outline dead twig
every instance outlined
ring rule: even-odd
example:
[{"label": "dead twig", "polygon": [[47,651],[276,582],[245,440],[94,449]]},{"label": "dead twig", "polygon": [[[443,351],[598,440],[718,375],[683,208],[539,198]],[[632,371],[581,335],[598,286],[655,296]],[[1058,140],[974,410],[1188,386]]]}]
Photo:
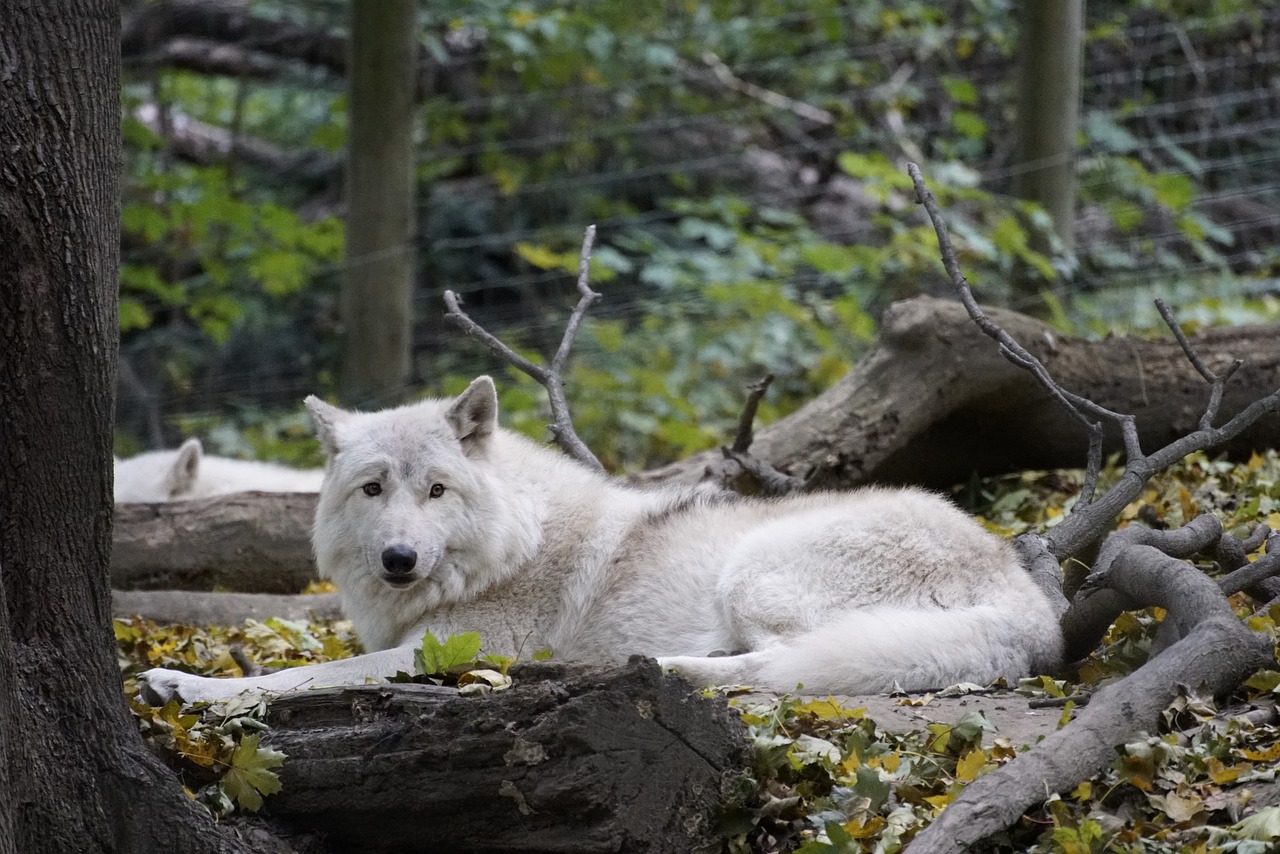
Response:
[{"label": "dead twig", "polygon": [[444,317],[468,335],[479,339],[493,355],[535,379],[544,387],[548,395],[553,421],[548,427],[556,443],[567,454],[590,468],[603,473],[605,468],[576,433],[564,389],[564,373],[572,345],[586,310],[602,295],[589,287],[589,262],[596,231],[594,224],[585,230],[579,263],[577,285],[579,300],[569,318],[559,347],[548,368],[538,365],[521,356],[479,325],[462,311],[457,295],[451,290],[445,291],[444,298],[448,310]]}]

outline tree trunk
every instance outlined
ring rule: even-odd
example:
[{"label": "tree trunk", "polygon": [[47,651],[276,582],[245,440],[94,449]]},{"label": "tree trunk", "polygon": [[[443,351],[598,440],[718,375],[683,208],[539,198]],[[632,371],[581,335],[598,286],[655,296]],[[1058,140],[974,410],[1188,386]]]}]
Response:
[{"label": "tree trunk", "polygon": [[416,3],[411,0],[383,0],[373,3],[351,0],[348,123],[347,215],[346,224],[347,257],[342,294],[343,339],[340,390],[345,403],[361,406],[395,403],[407,387],[410,370],[411,328],[411,298],[414,272],[415,200],[416,177],[413,141],[416,111],[414,107],[414,70],[417,40]]},{"label": "tree trunk", "polygon": [[713,824],[724,800],[731,799],[750,764],[743,724],[721,698],[702,699],[679,677],[661,675],[653,660],[634,658],[626,667],[568,667],[554,662],[513,667],[514,687],[482,697],[464,697],[433,686],[374,685],[311,691],[274,700],[267,743],[289,755],[281,774],[283,789],[267,801],[270,815],[295,826],[323,831],[331,851],[388,854],[392,852],[688,852],[721,850]]},{"label": "tree trunk", "polygon": [[172,774],[145,749],[123,701],[113,636],[108,627],[108,570],[112,518],[111,449],[119,230],[119,8],[107,0],[2,1],[0,9],[0,239],[0,335],[5,351],[0,363],[0,705],[0,852],[248,851],[220,831],[184,796]]},{"label": "tree trunk", "polygon": [[1080,99],[1080,75],[1083,38],[1084,0],[1030,0],[1022,4],[1017,129],[1018,148],[1014,174],[1014,192],[1016,196],[1040,204],[1051,215],[1057,233],[1069,249],[1074,245],[1075,173],[1075,153]]}]

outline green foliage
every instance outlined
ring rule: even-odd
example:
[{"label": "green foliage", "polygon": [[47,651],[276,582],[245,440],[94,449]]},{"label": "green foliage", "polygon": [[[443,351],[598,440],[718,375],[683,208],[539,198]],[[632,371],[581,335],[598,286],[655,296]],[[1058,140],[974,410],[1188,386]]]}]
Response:
[{"label": "green foliage", "polygon": [[414,657],[415,670],[418,674],[428,676],[445,674],[454,668],[473,662],[482,648],[479,633],[471,632],[451,636],[442,643],[429,631],[424,634],[421,646],[415,650]]}]

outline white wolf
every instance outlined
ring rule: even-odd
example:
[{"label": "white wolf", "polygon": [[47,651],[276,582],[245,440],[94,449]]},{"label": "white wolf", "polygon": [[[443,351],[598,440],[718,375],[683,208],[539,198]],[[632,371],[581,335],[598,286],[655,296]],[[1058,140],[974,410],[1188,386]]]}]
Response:
[{"label": "white wolf", "polygon": [[203,498],[249,490],[273,492],[319,492],[323,477],[323,469],[299,469],[263,462],[242,460],[204,454],[200,440],[194,437],[186,440],[178,449],[146,452],[127,459],[114,458],[114,499],[115,503],[136,502],[154,503]]},{"label": "white wolf", "polygon": [[370,654],[251,678],[211,679],[164,670],[147,671],[142,682],[148,699],[214,700],[248,690],[270,693],[356,683],[412,670],[412,652],[428,629],[438,637],[477,630],[487,650],[510,655],[548,647],[563,660],[619,661],[636,652],[654,656],[695,683],[748,684],[767,690],[854,693],[922,689],[1026,675],[1057,664],[1062,639],[1051,606],[1006,545],[942,498],[912,489],[875,489],[755,501],[703,486],[641,490],[616,482],[497,425],[497,396],[491,379],[481,376],[456,400],[433,400],[375,413],[346,412],[311,397],[306,401],[329,459],[313,532],[319,572],[339,584],[343,605]]}]

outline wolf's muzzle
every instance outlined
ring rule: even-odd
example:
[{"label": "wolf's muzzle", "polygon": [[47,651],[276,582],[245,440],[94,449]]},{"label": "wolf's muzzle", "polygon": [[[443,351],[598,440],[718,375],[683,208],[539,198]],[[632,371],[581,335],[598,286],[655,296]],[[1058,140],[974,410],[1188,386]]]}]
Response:
[{"label": "wolf's muzzle", "polygon": [[389,578],[400,576],[408,576],[415,568],[418,556],[416,551],[405,545],[393,545],[384,549],[381,555],[382,564],[387,573]]}]

